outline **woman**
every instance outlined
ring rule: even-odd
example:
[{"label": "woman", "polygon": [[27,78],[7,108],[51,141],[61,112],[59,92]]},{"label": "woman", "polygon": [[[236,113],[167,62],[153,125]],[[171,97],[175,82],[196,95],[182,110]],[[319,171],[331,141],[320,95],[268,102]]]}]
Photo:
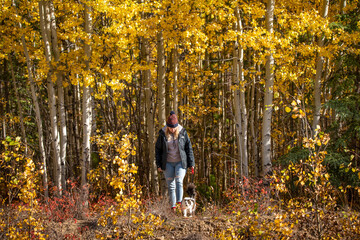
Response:
[{"label": "woman", "polygon": [[194,168],[195,162],[191,142],[185,128],[178,124],[178,118],[172,110],[166,122],[166,126],[159,131],[159,135],[155,146],[156,156],[156,162],[159,172],[164,172],[164,173],[168,187],[169,196],[172,209],[176,209],[176,203],[181,204],[183,197],[183,180],[185,176],[187,168],[190,168],[192,173],[194,172]]}]

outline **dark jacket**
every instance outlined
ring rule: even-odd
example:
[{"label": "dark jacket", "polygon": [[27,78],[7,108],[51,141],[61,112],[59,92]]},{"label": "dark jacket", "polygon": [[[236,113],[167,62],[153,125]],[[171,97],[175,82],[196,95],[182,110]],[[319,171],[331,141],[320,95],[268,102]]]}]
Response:
[{"label": "dark jacket", "polygon": [[[185,129],[180,126],[180,128],[182,128],[179,133],[178,138],[179,143],[178,144],[183,168],[185,168],[186,169],[195,165],[194,157],[191,142],[189,137]],[[159,131],[159,135],[155,146],[156,161],[157,167],[162,169],[163,170],[167,169],[166,168],[167,156],[167,139],[165,133],[165,131],[166,127],[165,127]]]}]

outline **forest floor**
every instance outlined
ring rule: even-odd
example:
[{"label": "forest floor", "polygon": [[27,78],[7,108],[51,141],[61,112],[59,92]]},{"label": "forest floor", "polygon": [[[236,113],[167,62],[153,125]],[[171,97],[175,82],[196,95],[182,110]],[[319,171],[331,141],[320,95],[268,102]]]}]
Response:
[{"label": "forest floor", "polygon": [[[164,220],[161,226],[154,227],[153,236],[143,236],[143,239],[168,240],[170,239],[183,240],[205,240],[216,239],[215,234],[230,227],[230,223],[227,219],[230,217],[224,215],[215,216],[208,213],[203,213],[197,214],[191,217],[184,217],[180,212],[174,213],[170,211],[163,211],[160,217]],[[48,239],[115,239],[111,230],[98,225],[98,218],[91,218],[93,219],[81,220],[70,219],[62,223],[57,222],[49,222],[47,226]],[[121,237],[118,239],[133,239],[129,237]]]},{"label": "forest floor", "polygon": [[164,222],[162,228],[161,228],[154,232],[154,239],[163,240],[169,239],[192,240],[203,240],[214,239],[215,232],[226,227],[226,221],[219,219],[215,219],[211,217],[200,216],[196,216],[189,218],[185,218],[181,216],[179,217],[175,217]]}]

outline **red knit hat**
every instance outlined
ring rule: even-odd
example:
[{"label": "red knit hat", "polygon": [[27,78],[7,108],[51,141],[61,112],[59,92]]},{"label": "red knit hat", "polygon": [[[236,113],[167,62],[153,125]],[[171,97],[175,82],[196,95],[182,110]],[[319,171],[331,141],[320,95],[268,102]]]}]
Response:
[{"label": "red knit hat", "polygon": [[171,111],[166,123],[167,127],[174,128],[178,126],[178,121],[177,116],[176,116],[174,111]]}]

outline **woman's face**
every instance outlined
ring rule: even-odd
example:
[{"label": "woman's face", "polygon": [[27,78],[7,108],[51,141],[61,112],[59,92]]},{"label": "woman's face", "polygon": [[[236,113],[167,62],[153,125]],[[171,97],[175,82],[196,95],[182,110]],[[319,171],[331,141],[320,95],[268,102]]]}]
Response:
[{"label": "woman's face", "polygon": [[176,128],[172,128],[168,127],[169,131],[169,132],[174,133],[176,132]]}]

